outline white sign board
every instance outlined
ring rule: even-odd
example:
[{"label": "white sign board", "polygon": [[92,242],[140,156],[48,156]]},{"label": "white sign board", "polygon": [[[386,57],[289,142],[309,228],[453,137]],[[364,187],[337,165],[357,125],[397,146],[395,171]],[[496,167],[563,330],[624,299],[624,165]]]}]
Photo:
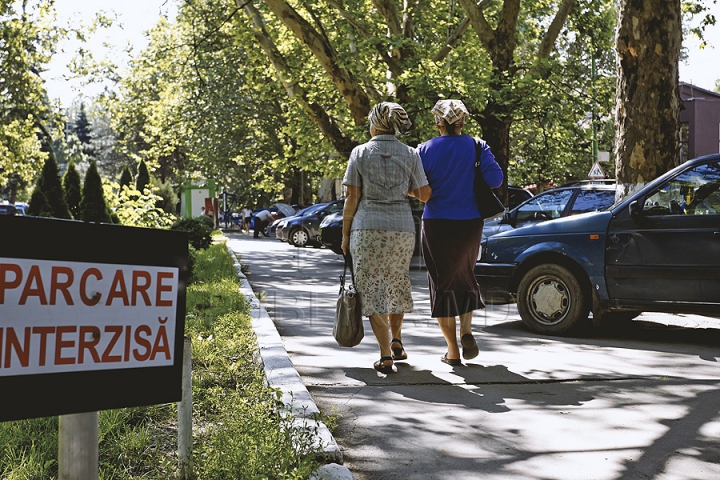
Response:
[{"label": "white sign board", "polygon": [[167,366],[173,366],[178,288],[178,269],[171,267],[139,266],[12,258],[0,258],[0,302],[3,319],[0,329],[0,377],[8,376]]}]

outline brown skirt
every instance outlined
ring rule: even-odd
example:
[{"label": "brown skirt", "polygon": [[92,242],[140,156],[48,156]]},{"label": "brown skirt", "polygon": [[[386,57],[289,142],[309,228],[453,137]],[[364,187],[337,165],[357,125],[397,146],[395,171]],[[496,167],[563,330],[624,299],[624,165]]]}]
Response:
[{"label": "brown skirt", "polygon": [[479,250],[484,220],[480,218],[468,220],[422,219],[422,241],[424,259],[428,273],[431,309],[431,317],[453,317],[485,307],[474,273],[474,269]]}]

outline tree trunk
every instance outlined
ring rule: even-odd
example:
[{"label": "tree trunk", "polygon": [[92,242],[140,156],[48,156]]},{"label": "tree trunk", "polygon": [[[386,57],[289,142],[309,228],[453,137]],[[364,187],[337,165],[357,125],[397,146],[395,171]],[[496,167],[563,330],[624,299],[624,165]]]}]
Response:
[{"label": "tree trunk", "polygon": [[507,176],[510,151],[510,131],[512,123],[512,117],[509,113],[507,106],[500,105],[490,99],[479,120],[483,133],[482,137],[488,144],[496,160],[504,172],[504,176],[503,183],[499,190],[499,197],[507,207],[508,204],[508,181]]},{"label": "tree trunk", "polygon": [[616,175],[618,183],[618,196],[624,195],[640,188],[645,184],[678,164],[679,158],[679,110],[678,65],[682,36],[681,11],[680,0],[621,0],[621,10],[616,39],[617,61],[616,144]]},{"label": "tree trunk", "polygon": [[359,82],[347,68],[343,67],[328,39],[301,16],[284,0],[263,0],[268,7],[286,27],[292,31],[296,36],[312,53],[333,82],[346,102],[351,115],[357,125],[363,125],[371,108],[369,99]]}]

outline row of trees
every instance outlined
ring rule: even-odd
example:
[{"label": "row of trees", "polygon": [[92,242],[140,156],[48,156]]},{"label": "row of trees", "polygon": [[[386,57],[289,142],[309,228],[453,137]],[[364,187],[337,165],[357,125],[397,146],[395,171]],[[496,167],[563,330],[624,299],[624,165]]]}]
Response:
[{"label": "row of trees", "polygon": [[27,214],[34,216],[42,216],[68,219],[72,218],[86,221],[110,223],[112,219],[112,214],[105,201],[101,178],[98,172],[95,162],[91,163],[81,188],[80,177],[71,160],[61,181],[58,168],[54,158],[50,157],[45,162],[32,194]]},{"label": "row of trees", "polygon": [[[592,129],[594,122],[602,149],[611,149],[614,66],[612,43],[616,6],[611,0],[594,0],[578,6],[575,2],[528,2],[521,10],[519,0],[503,3],[407,2],[405,7],[394,1],[329,1],[313,6],[282,1],[244,2],[183,1],[175,23],[161,22],[151,33],[150,47],[134,60],[130,74],[121,80],[120,94],[106,103],[126,148],[144,156],[159,171],[182,169],[198,171],[242,192],[258,188],[278,192],[285,187],[318,191],[320,178],[342,176],[351,148],[367,139],[366,117],[371,107],[380,100],[397,100],[407,109],[416,128],[403,140],[414,145],[437,134],[429,110],[438,98],[461,97],[469,107],[473,122],[466,128],[470,134],[485,136],[514,183],[527,184],[585,176],[592,163]],[[303,203],[302,199],[292,196],[286,200]]]},{"label": "row of trees", "polygon": [[[313,200],[306,194],[319,191],[321,179],[341,177],[351,148],[367,139],[366,116],[373,104],[383,100],[399,101],[408,111],[416,127],[403,140],[413,145],[436,135],[429,110],[438,98],[462,98],[472,113],[467,132],[487,139],[512,183],[521,185],[586,177],[597,150],[617,150],[619,180],[630,185],[667,169],[677,157],[677,67],[681,35],[680,2],[667,0],[651,5],[613,0],[467,1],[326,0],[317,4],[279,0],[183,0],[174,23],[163,20],[149,33],[150,45],[132,60],[130,72],[121,76],[110,66],[102,66],[121,86],[91,104],[73,107],[67,137],[60,133],[64,126],[45,96],[39,76],[59,36],[68,32],[46,26],[53,6],[51,0],[0,1],[0,26],[6,47],[0,55],[3,71],[12,72],[0,79],[0,113],[0,185],[31,183],[44,159],[53,155],[62,164],[72,159],[78,167],[95,160],[101,174],[113,178],[124,167],[145,161],[158,181],[180,183],[202,177],[216,179],[244,203],[268,203],[279,198],[298,204]],[[704,12],[701,4],[685,2],[687,16]],[[87,65],[78,66],[84,73],[93,69]]]},{"label": "row of trees", "polygon": [[[522,185],[585,178],[598,150],[617,151],[619,179],[629,187],[669,168],[678,159],[678,64],[682,31],[681,4],[675,0],[649,4],[605,0],[519,1],[451,1],[329,0],[316,4],[284,0],[232,1],[187,0],[181,4],[175,24],[163,22],[151,33],[151,46],[134,60],[132,72],[121,81],[121,94],[107,103],[126,147],[147,157],[160,172],[180,167],[216,178],[243,191],[258,187],[277,192],[284,186],[298,190],[304,178],[340,177],[351,149],[367,139],[366,116],[373,104],[385,100],[399,101],[408,111],[416,127],[404,140],[413,145],[436,135],[429,109],[440,98],[461,97],[469,107],[473,121],[466,130],[487,140],[511,182]],[[687,3],[686,13],[702,14],[703,5]]]}]

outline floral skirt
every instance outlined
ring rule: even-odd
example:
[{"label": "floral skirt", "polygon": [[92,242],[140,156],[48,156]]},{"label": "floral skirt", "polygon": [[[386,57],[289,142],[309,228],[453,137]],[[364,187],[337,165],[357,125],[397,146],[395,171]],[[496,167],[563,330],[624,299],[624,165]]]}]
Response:
[{"label": "floral skirt", "polygon": [[414,249],[415,233],[380,230],[352,230],[350,236],[350,253],[352,258],[357,290],[360,296],[363,316],[379,314],[395,314],[412,312],[413,307],[412,292],[409,277],[409,269]]}]

